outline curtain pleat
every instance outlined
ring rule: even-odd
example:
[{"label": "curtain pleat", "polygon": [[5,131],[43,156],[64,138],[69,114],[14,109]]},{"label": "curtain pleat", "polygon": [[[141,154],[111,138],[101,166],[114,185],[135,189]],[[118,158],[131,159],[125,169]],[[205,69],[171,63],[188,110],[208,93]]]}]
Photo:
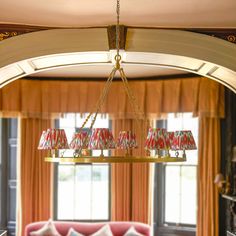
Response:
[{"label": "curtain pleat", "polygon": [[17,213],[18,219],[17,235],[23,235],[26,224],[36,221],[44,220],[48,220],[51,216],[52,182],[52,165],[51,165],[43,160],[46,155],[45,151],[40,151],[37,149],[40,136],[41,136],[42,131],[50,127],[51,127],[52,121],[50,120],[29,118],[25,119],[21,119],[20,122],[20,158],[18,170],[19,181],[18,198],[18,204],[19,204]]},{"label": "curtain pleat", "polygon": [[132,168],[131,164],[127,163],[119,163],[115,164],[111,164],[111,210],[112,208],[111,215],[111,219],[114,221],[130,221],[132,217],[131,216],[131,192],[132,177],[131,174]]}]

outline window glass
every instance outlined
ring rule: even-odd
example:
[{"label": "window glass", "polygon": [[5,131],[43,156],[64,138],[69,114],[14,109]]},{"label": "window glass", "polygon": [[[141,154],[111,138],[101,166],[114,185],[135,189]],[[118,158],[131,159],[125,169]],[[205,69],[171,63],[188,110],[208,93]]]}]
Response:
[{"label": "window glass", "polygon": [[[109,220],[109,190],[110,185],[109,182],[109,164],[58,164],[57,186],[58,190],[57,201],[57,219],[64,220]],[[59,127],[65,129],[68,139],[70,143],[73,133],[81,127],[85,119],[81,114],[67,114],[59,120]],[[93,127],[109,128],[109,123],[108,116],[98,115],[97,119]],[[73,156],[73,150],[67,150],[64,154],[64,156]],[[100,151],[93,151],[93,155],[100,155]],[[90,124],[89,122],[84,128],[89,128]],[[104,155],[109,155],[108,151],[104,151]]]},{"label": "window glass", "polygon": [[[197,188],[197,159],[198,155],[197,150],[192,150],[190,151],[186,151],[187,161],[182,163],[170,163],[164,164],[165,185],[164,192],[165,190],[164,209],[164,219],[165,223],[183,224],[196,225],[196,220]],[[169,114],[166,122],[168,131],[185,130],[191,130],[193,134],[197,146],[198,143],[198,118],[193,118],[191,113],[184,113],[176,117],[174,114]],[[173,150],[170,155],[174,155]]]}]

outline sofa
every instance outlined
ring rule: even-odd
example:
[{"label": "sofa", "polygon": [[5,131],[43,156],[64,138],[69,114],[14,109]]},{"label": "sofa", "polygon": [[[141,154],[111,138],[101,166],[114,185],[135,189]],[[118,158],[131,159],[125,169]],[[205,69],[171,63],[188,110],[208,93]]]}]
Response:
[{"label": "sofa", "polygon": [[[53,222],[57,230],[62,236],[66,236],[70,228],[72,228],[76,231],[86,236],[93,234],[105,225],[108,224],[113,234],[113,236],[123,236],[129,228],[133,226],[137,232],[141,233],[141,234],[146,236],[150,236],[150,226],[146,224],[137,222],[124,222],[126,221],[109,222],[89,223],[69,221],[55,221]],[[34,222],[27,225],[25,229],[25,236],[30,236],[31,231],[36,231],[43,227],[47,222],[46,221],[42,221],[40,222]]]}]

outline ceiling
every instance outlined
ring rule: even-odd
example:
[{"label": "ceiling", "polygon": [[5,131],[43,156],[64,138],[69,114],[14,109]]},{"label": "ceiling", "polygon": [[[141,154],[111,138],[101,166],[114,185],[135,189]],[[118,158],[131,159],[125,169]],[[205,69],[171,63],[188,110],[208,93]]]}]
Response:
[{"label": "ceiling", "polygon": [[[160,0],[121,0],[121,23],[128,26],[149,27],[182,28],[236,28],[236,0],[176,0],[172,1]],[[116,1],[106,0],[42,0],[38,1],[34,0],[1,0],[1,6],[0,23],[9,24],[22,24],[38,26],[61,27],[82,27],[105,26],[115,24],[116,19],[115,14]]]},{"label": "ceiling", "polygon": [[[120,0],[121,8],[121,23],[127,26],[140,27],[173,28],[208,28],[212,29],[231,28],[236,28],[236,0],[176,0],[172,1],[160,0]],[[116,1],[106,0],[43,0],[39,1],[33,0],[23,0],[19,1],[13,0],[1,0],[1,5],[0,24],[13,24],[52,27],[97,27],[110,25],[116,23]],[[85,66],[76,66],[44,71],[31,75],[38,77],[67,77],[90,78],[106,77],[111,69],[111,65],[96,65]],[[128,77],[143,77],[182,74],[187,72],[167,68],[130,65],[126,65],[125,70]]]}]

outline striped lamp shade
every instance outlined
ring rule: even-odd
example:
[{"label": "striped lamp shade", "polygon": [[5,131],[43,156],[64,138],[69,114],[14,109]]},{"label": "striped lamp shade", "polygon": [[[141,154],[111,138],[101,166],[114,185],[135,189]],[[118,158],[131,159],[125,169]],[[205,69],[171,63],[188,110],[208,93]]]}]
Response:
[{"label": "striped lamp shade", "polygon": [[70,144],[70,148],[75,150],[82,149],[87,149],[88,147],[88,141],[89,141],[87,137],[88,136],[88,132],[84,131],[80,131],[82,132],[75,132],[73,135],[72,140]]},{"label": "striped lamp shade", "polygon": [[92,150],[98,150],[115,149],[116,147],[116,145],[113,136],[111,132],[108,128],[94,128],[92,131],[92,133],[89,141],[88,148]]},{"label": "striped lamp shade", "polygon": [[121,131],[120,130],[119,135],[117,143],[117,147],[121,149],[130,149],[137,148],[138,146],[136,140],[136,135],[131,131]]},{"label": "striped lamp shade", "polygon": [[173,140],[171,145],[171,149],[174,150],[193,150],[197,149],[195,141],[191,131],[189,130],[186,130],[182,131],[175,131],[174,134]]},{"label": "striped lamp shade", "polygon": [[167,129],[159,128],[149,128],[148,135],[145,144],[145,148],[149,150],[166,150],[170,148],[170,141],[169,136],[166,130]]},{"label": "striped lamp shade", "polygon": [[47,150],[56,149],[54,150],[63,149],[67,149],[69,148],[66,135],[64,129],[47,129],[47,131],[43,131],[41,136],[39,144],[38,149],[43,150]]}]

